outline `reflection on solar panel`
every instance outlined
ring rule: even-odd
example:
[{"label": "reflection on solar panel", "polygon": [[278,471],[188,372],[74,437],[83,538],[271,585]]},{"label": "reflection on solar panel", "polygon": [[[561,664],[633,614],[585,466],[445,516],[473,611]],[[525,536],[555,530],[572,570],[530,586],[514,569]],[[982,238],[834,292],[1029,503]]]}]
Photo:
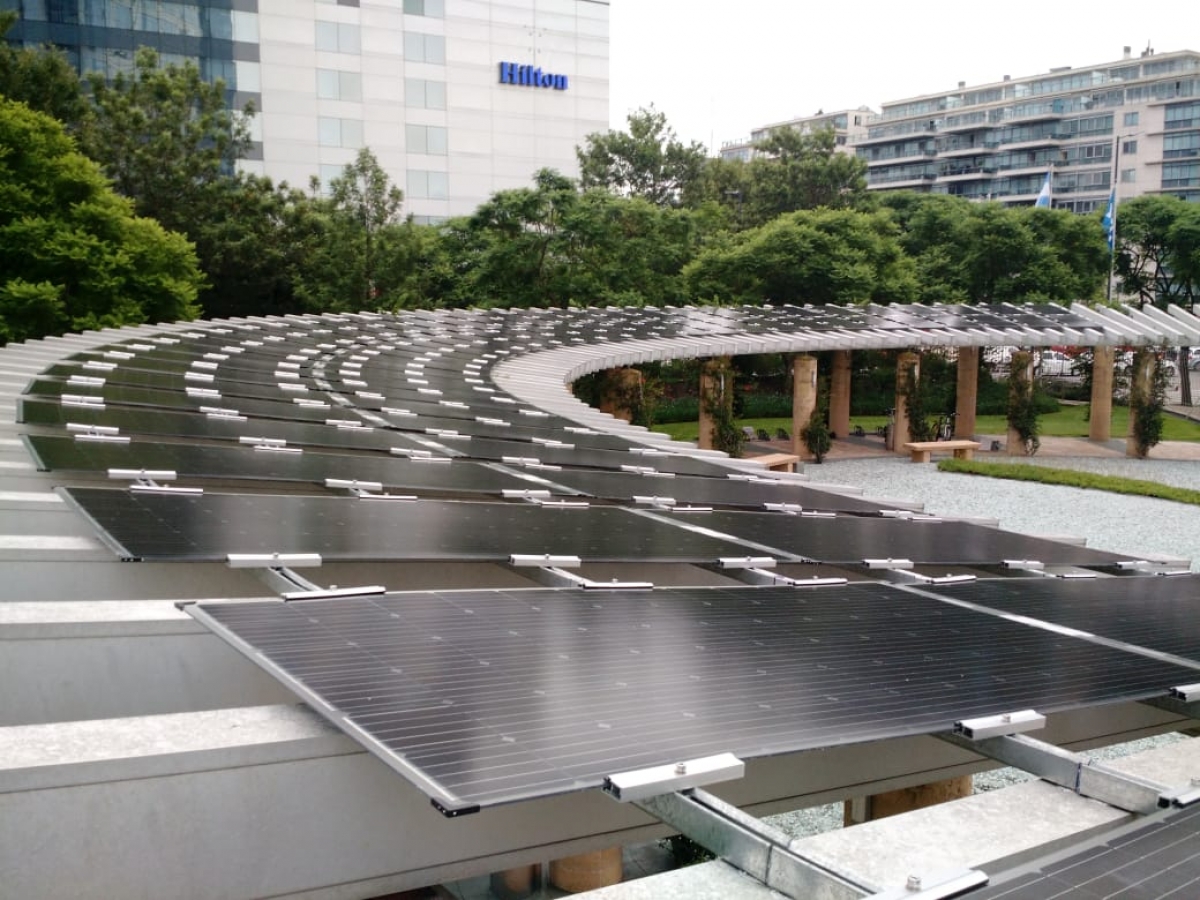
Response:
[{"label": "reflection on solar panel", "polygon": [[940,586],[933,589],[936,593],[1010,613],[1014,613],[1200,662],[1200,575],[1164,578],[1109,578],[1080,581],[1051,580],[987,581],[962,586]]},{"label": "reflection on solar panel", "polygon": [[1123,829],[1116,834],[1099,838],[1080,851],[970,894],[976,900],[1046,900],[1051,897],[1066,900],[1100,900],[1106,898],[1125,900],[1182,900],[1200,895],[1200,805],[1183,811],[1162,814]]},{"label": "reflection on solar panel", "polygon": [[1195,676],[1192,670],[1012,622],[878,584],[802,590],[761,588],[664,590],[645,592],[509,591],[413,594],[295,602],[207,603],[188,610],[276,673],[451,812],[598,786],[608,774],[728,751],[745,758],[951,729],[956,720],[1023,708],[1053,710],[1160,695]]},{"label": "reflection on solar panel", "polygon": [[806,518],[776,514],[733,512],[715,512],[695,521],[707,528],[812,560],[840,563],[860,562],[866,558],[901,559],[934,564],[997,564],[1006,559],[1044,559],[1067,565],[1094,566],[1109,565],[1125,556],[1040,539],[969,523],[856,517]]},{"label": "reflection on solar panel", "polygon": [[534,486],[528,481],[500,469],[458,459],[437,464],[393,456],[303,453],[258,452],[253,445],[207,445],[155,443],[142,444],[82,443],[56,437],[34,436],[27,439],[41,466],[52,471],[104,471],[114,468],[169,470],[195,478],[246,479],[324,484],[327,479],[377,483],[386,488],[399,488],[430,493],[474,493],[499,495],[506,490],[526,490]]},{"label": "reflection on solar panel", "polygon": [[587,561],[715,562],[719,557],[746,556],[747,548],[731,541],[659,523],[617,507],[562,509],[523,504],[472,503],[430,500],[390,502],[348,498],[220,494],[211,491],[200,496],[149,494],[73,487],[65,491],[96,524],[123,558],[145,560],[223,560],[231,553],[316,553],[328,560],[506,560],[512,555],[576,555]]}]

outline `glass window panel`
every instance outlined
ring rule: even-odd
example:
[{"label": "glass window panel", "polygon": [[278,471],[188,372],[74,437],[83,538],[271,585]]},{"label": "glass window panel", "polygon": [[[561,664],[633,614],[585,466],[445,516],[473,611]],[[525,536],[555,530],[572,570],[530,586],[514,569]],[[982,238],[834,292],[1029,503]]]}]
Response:
[{"label": "glass window panel", "polygon": [[411,61],[416,62],[424,61],[424,35],[413,32],[406,32],[404,35],[403,52],[405,57]]},{"label": "glass window panel", "polygon": [[428,63],[441,64],[445,63],[445,45],[444,38],[440,35],[424,35],[425,41],[425,56],[424,61]]},{"label": "glass window panel", "polygon": [[427,198],[429,195],[429,186],[428,177],[430,173],[422,170],[408,170],[406,179],[408,196],[415,198]]},{"label": "glass window panel", "polygon": [[340,82],[339,77],[340,73],[334,70],[317,69],[317,94],[319,98],[326,99],[340,99]]},{"label": "glass window panel", "polygon": [[341,120],[336,118],[326,117],[318,117],[318,138],[320,146],[325,146],[334,147],[341,146]]},{"label": "glass window panel", "polygon": [[426,130],[426,152],[435,155],[447,155],[447,128],[436,126],[428,126]]},{"label": "glass window panel", "polygon": [[257,43],[259,39],[258,14],[253,12],[233,11],[231,15],[233,36],[233,40],[253,43]]},{"label": "glass window panel", "polygon": [[360,73],[348,72],[340,72],[340,99],[347,101],[360,102],[362,98],[362,82]]},{"label": "glass window panel", "polygon": [[428,17],[440,18],[444,18],[445,14],[444,4],[444,0],[425,0],[425,10],[424,14]]},{"label": "glass window panel", "polygon": [[350,54],[361,54],[360,26],[350,23],[338,23],[338,46],[339,52]]},{"label": "glass window panel", "polygon": [[253,62],[235,61],[234,66],[234,87],[238,90],[248,92],[261,92],[261,67],[259,63]]},{"label": "glass window panel", "polygon": [[207,34],[213,38],[233,40],[232,12],[228,10],[207,9],[204,11],[207,18]]},{"label": "glass window panel", "polygon": [[342,119],[342,146],[351,149],[359,149],[364,146],[363,125],[362,121],[353,119]]},{"label": "glass window panel", "polygon": [[448,178],[447,173],[441,172],[428,172],[428,197],[431,199],[444,199],[448,198]]},{"label": "glass window panel", "polygon": [[423,154],[427,152],[426,126],[409,124],[406,127],[406,148],[409,153],[419,153]]},{"label": "glass window panel", "polygon": [[424,0],[404,0],[403,5],[403,10],[405,14],[416,15],[424,15]]},{"label": "glass window panel", "polygon": [[316,21],[315,39],[316,49],[329,52],[338,52],[338,24],[333,22]]},{"label": "glass window panel", "polygon": [[425,107],[432,109],[446,109],[446,87],[444,82],[436,82],[430,81],[426,83],[425,97],[426,99]]}]

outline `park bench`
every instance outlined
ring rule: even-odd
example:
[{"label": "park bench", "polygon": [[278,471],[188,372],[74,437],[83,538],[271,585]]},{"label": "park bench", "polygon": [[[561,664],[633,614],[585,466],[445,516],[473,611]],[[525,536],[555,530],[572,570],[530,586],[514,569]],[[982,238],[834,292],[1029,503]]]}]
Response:
[{"label": "park bench", "polygon": [[799,459],[796,455],[785,453],[770,453],[745,457],[745,459],[755,462],[770,470],[784,472],[794,472]]},{"label": "park bench", "polygon": [[954,458],[961,459],[972,459],[975,450],[979,449],[981,445],[979,442],[967,440],[951,440],[945,441],[909,442],[902,444],[903,448],[911,453],[911,461],[915,463],[926,463],[930,462],[931,451],[938,450],[953,451]]}]

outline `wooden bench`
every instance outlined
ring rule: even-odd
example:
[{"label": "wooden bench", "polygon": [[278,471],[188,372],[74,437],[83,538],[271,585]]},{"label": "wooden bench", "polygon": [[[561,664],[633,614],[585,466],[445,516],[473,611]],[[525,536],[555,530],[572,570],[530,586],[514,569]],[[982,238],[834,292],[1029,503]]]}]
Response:
[{"label": "wooden bench", "polygon": [[784,453],[770,453],[743,457],[746,459],[762,465],[769,470],[785,472],[794,472],[799,459],[796,455]]},{"label": "wooden bench", "polygon": [[967,440],[949,440],[947,441],[910,442],[902,444],[903,448],[911,453],[911,461],[915,463],[926,463],[930,462],[931,451],[938,450],[953,451],[954,458],[971,460],[975,451],[982,446],[979,442]]}]

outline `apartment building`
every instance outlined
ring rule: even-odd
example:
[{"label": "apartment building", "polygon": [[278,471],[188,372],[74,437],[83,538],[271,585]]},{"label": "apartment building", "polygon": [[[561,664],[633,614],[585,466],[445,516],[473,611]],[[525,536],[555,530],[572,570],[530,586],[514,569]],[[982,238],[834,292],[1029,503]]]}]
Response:
[{"label": "apartment building", "polygon": [[1200,201],[1200,54],[1188,50],[1159,54],[1150,49],[1135,58],[1128,47],[1119,61],[1079,68],[1065,67],[1040,75],[1004,79],[996,83],[969,87],[961,81],[954,90],[884,103],[852,147],[867,165],[870,189],[906,189],[1021,205],[1034,203],[1049,171],[1053,206],[1086,214],[1106,204],[1115,179],[1118,199],[1156,192]]},{"label": "apartment building", "polygon": [[425,222],[468,213],[496,190],[529,185],[533,172],[548,166],[572,175],[577,169],[575,147],[608,125],[608,1],[604,0],[200,0],[0,0],[0,10],[16,10],[21,18],[8,39],[26,45],[53,44],[63,48],[82,73],[130,70],[137,47],[153,46],[167,62],[196,62],[205,78],[224,80],[236,105],[252,100],[259,112],[252,125],[255,147],[244,167],[302,187],[315,175],[326,183],[367,146],[405,195],[405,210]]},{"label": "apartment building", "polygon": [[837,147],[845,152],[853,152],[852,145],[866,135],[868,122],[876,115],[869,107],[863,106],[852,110],[841,110],[828,113],[820,112],[811,116],[795,118],[763,126],[752,130],[750,137],[722,142],[719,155],[725,160],[740,159],[746,162],[760,154],[755,149],[755,145],[769,136],[772,132],[785,128],[793,129],[805,134],[828,129],[833,130]]}]

